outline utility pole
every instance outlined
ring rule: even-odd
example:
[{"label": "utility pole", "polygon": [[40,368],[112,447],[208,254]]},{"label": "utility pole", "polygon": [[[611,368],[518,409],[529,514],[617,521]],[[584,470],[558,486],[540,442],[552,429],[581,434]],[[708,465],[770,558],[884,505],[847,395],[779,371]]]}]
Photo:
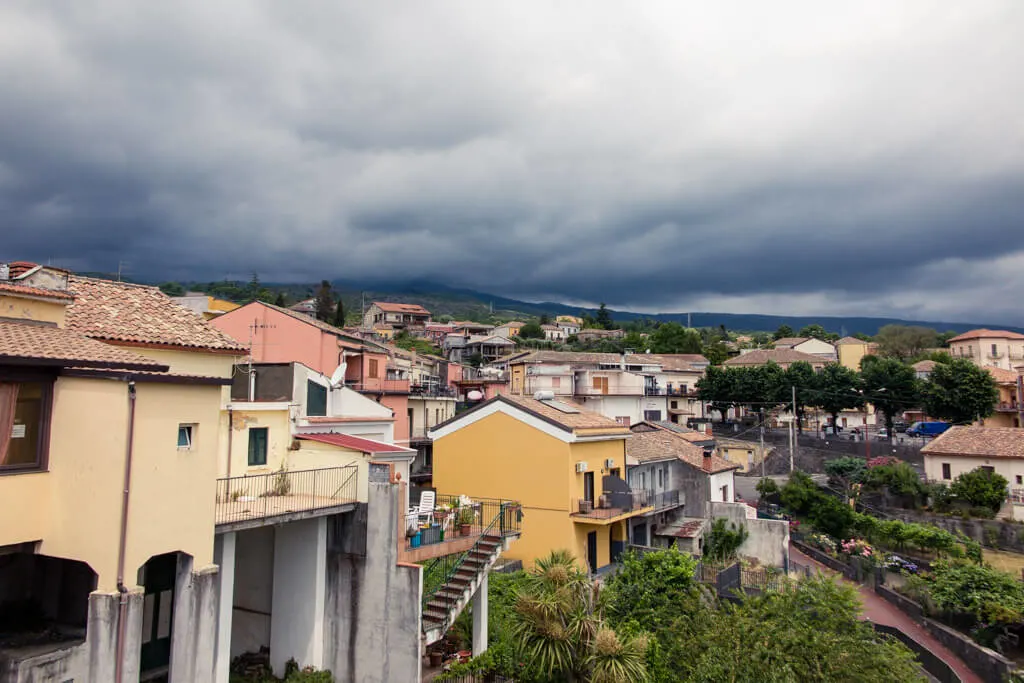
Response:
[{"label": "utility pole", "polygon": [[789,424],[790,456],[790,472],[794,472],[794,466],[796,442],[795,427],[795,422],[797,414],[796,409],[796,394],[795,385],[791,385],[792,398],[791,411],[791,418]]},{"label": "utility pole", "polygon": [[764,445],[764,433],[765,429],[764,422],[764,410],[763,406],[760,410],[760,452],[762,475],[763,480],[766,476],[765,454]]}]

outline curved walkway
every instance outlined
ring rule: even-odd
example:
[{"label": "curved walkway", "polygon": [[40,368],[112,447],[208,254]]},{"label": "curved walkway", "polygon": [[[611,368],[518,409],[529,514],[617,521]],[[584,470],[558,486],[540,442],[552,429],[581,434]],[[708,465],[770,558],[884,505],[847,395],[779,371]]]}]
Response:
[{"label": "curved walkway", "polygon": [[[906,614],[864,585],[851,582],[844,578],[842,580],[856,587],[860,595],[863,608],[863,617],[875,623],[896,627],[949,664],[965,683],[983,683],[982,679],[965,665],[962,660]],[[838,573],[813,560],[790,544],[790,551],[792,559],[799,563],[814,567],[820,571],[834,575]]]}]

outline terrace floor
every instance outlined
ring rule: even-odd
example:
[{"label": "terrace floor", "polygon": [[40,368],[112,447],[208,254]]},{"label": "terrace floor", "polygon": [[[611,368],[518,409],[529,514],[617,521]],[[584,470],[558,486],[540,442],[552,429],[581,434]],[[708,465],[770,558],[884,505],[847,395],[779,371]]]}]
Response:
[{"label": "terrace floor", "polygon": [[[305,513],[331,514],[338,508],[342,508],[358,503],[355,499],[320,496],[308,494],[291,494],[279,496],[241,497],[236,500],[217,503],[215,513],[216,524],[237,526],[250,522],[260,522],[271,519]],[[319,516],[315,514],[307,514],[303,516]]]}]

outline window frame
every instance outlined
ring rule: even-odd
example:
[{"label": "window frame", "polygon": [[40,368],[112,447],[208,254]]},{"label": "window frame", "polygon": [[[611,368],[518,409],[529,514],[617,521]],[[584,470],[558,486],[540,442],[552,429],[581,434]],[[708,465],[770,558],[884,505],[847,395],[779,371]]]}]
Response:
[{"label": "window frame", "polygon": [[[306,417],[325,417],[328,413],[329,393],[327,387],[311,379],[307,378],[306,395],[306,402],[305,407]],[[313,392],[322,393],[323,401],[323,412],[313,413],[310,409],[312,402]]]},{"label": "window frame", "polygon": [[0,382],[11,383],[40,383],[43,387],[42,403],[40,417],[41,426],[37,445],[35,462],[28,464],[23,464],[0,466],[0,476],[44,472],[48,472],[50,437],[52,428],[53,404],[57,375],[44,372],[18,370],[11,368],[0,368]]},{"label": "window frame", "polygon": [[187,438],[187,445],[183,446],[179,443],[178,442],[177,449],[179,451],[193,451],[195,444],[196,423],[179,423],[178,428],[178,439],[180,443],[181,430],[186,430]]},{"label": "window frame", "polygon": [[952,479],[951,472],[951,463],[941,463],[942,477],[943,481],[947,481]]},{"label": "window frame", "polygon": [[[247,462],[247,467],[267,467],[269,451],[269,427],[250,427],[248,430],[248,439]],[[263,463],[252,463],[253,443],[253,436],[255,432],[261,432],[263,435]]]}]

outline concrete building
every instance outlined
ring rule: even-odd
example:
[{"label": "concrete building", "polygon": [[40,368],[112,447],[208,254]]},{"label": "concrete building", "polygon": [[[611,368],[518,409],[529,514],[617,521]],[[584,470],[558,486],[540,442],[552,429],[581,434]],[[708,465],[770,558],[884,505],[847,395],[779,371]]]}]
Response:
[{"label": "concrete building", "polygon": [[1020,365],[1024,365],[1024,334],[1002,330],[976,329],[951,338],[948,343],[950,355],[956,358],[967,358],[979,366],[992,366],[1006,370],[1014,370]]},{"label": "concrete building", "polygon": [[609,330],[594,328],[581,329],[576,333],[578,342],[584,343],[609,339],[620,339],[625,336],[625,332],[621,329]]},{"label": "concrete building", "polygon": [[717,454],[731,463],[737,465],[740,472],[746,473],[750,472],[759,473],[761,464],[765,458],[773,452],[774,448],[769,445],[765,445],[763,451],[759,443],[740,439],[733,439],[719,436],[715,438]]},{"label": "concrete building", "polygon": [[496,335],[483,336],[479,335],[466,335],[453,333],[446,336],[442,347],[447,357],[451,362],[463,364],[471,362],[474,357],[479,358],[482,363],[491,363],[515,350],[516,343],[507,338]]},{"label": "concrete building", "polygon": [[722,366],[731,367],[756,366],[773,362],[785,369],[796,362],[805,362],[811,365],[814,370],[821,370],[829,361],[819,356],[809,354],[787,348],[782,349],[760,349],[744,350],[740,355],[727,359]]},{"label": "concrete building", "polygon": [[431,312],[419,305],[388,302],[372,302],[363,315],[363,328],[372,329],[377,325],[385,324],[390,325],[395,329],[422,328],[431,321]]},{"label": "concrete building", "polygon": [[839,363],[845,367],[855,371],[859,371],[861,361],[866,355],[873,354],[876,349],[877,345],[873,343],[862,340],[855,337],[847,336],[838,340],[835,345]]},{"label": "concrete building", "polygon": [[522,537],[506,555],[531,567],[536,559],[558,549],[567,549],[592,573],[602,572],[613,563],[627,542],[628,521],[652,510],[646,491],[632,490],[623,478],[627,470],[625,444],[630,431],[612,419],[553,400],[500,395],[431,430],[434,446],[434,483],[439,489],[449,491],[474,491],[489,498],[518,500],[523,508]]},{"label": "concrete building", "polygon": [[549,324],[541,325],[541,327],[547,341],[558,343],[564,342],[568,334],[562,326]]},{"label": "concrete building", "polygon": [[982,423],[986,426],[995,427],[1011,427],[1020,428],[1022,424],[1022,415],[1024,415],[1024,405],[1021,394],[1022,383],[1021,376],[1021,370],[1024,366],[1019,366],[1017,371],[1010,371],[990,366],[984,367],[993,377],[996,382],[999,394],[993,415],[984,419]]},{"label": "concrete building", "polygon": [[811,337],[806,338],[802,337],[790,337],[777,339],[774,343],[774,350],[789,349],[810,355],[816,356],[828,362],[836,362],[838,358],[836,347],[825,341]]},{"label": "concrete building", "polygon": [[1008,500],[1014,519],[1024,520],[1024,430],[1016,428],[979,426],[953,426],[926,445],[922,450],[925,473],[928,480],[949,483],[961,474],[980,468],[990,469],[1006,478],[1009,483]]},{"label": "concrete building", "polygon": [[3,647],[0,681],[124,681],[160,677],[170,681],[213,681],[218,572],[213,559],[214,490],[218,452],[225,427],[219,410],[233,362],[244,349],[154,288],[77,277],[60,269],[11,263],[0,285],[0,435],[0,501],[21,513],[0,519],[0,612],[16,602],[42,618],[47,636],[39,639],[40,623],[24,623],[25,633]]},{"label": "concrete building", "polygon": [[512,321],[496,326],[491,333],[495,335],[510,339],[510,338],[518,336],[521,329],[525,324],[525,323],[517,321]]}]

